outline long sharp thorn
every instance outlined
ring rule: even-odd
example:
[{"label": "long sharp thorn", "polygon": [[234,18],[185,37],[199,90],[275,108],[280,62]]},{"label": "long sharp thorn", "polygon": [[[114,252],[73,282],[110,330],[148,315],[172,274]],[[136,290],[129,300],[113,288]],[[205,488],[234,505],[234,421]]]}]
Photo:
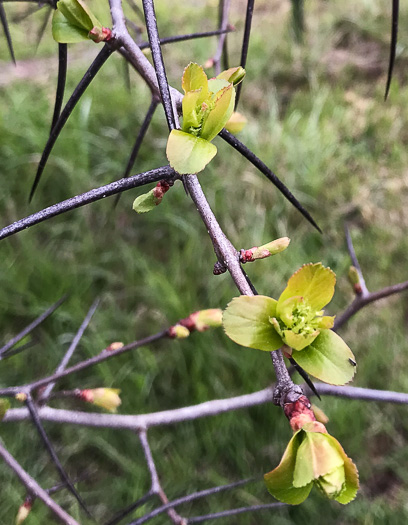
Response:
[{"label": "long sharp thorn", "polygon": [[[240,63],[241,67],[245,68],[248,52],[250,36],[252,20],[254,5],[255,0],[247,0],[247,7],[244,33],[241,52],[241,59]],[[236,88],[235,111],[237,107],[239,102],[242,86],[241,82]]]},{"label": "long sharp thorn", "polygon": [[72,494],[89,517],[93,517],[65,471],[48,437],[42,424],[33,400],[31,394],[27,394],[26,404],[31,416],[33,422],[48,452],[60,475],[62,481],[66,483],[68,489]]},{"label": "long sharp thorn", "polygon": [[392,15],[391,38],[389,64],[385,94],[384,99],[385,100],[387,99],[391,83],[396,54],[397,40],[398,32],[399,10],[399,0],[393,0],[392,5]]},{"label": "long sharp thorn", "polygon": [[320,400],[322,399],[321,398],[314,385],[306,371],[299,365],[296,362],[291,356],[289,360],[293,366],[296,370],[301,376],[312,391],[318,398]]},{"label": "long sharp thorn", "polygon": [[0,361],[2,358],[3,354],[7,353],[10,349],[27,335],[34,329],[38,326],[46,319],[67,299],[68,295],[66,293],[64,296],[52,305],[44,312],[18,334],[5,344],[0,350]]},{"label": "long sharp thorn", "polygon": [[246,158],[273,183],[284,196],[321,234],[323,232],[305,208],[304,208],[290,191],[274,173],[249,149],[234,136],[225,129],[223,129],[218,135],[225,140],[229,144]]},{"label": "long sharp thorn", "polygon": [[139,507],[143,505],[150,499],[151,499],[155,492],[150,491],[147,493],[138,500],[119,512],[110,520],[103,525],[116,525],[129,514],[131,513]]},{"label": "long sharp thorn", "polygon": [[58,43],[58,77],[57,86],[54,109],[51,126],[50,135],[60,116],[65,89],[67,68],[67,44]]},{"label": "long sharp thorn", "polygon": [[36,46],[36,50],[37,50],[39,46],[43,36],[53,10],[49,9],[45,14],[43,20],[43,21],[38,31],[37,38]]},{"label": "long sharp thorn", "polygon": [[110,47],[106,43],[77,86],[64,108],[60,116],[51,132],[41,157],[33,185],[32,186],[29,197],[29,201],[30,203],[38,185],[42,174],[49,156],[56,141],[60,133],[76,105],[79,100],[91,82],[114,50]]},{"label": "long sharp thorn", "polygon": [[16,24],[21,22],[30,16],[39,11],[45,7],[44,5],[40,6],[35,6],[27,9],[24,13],[15,15],[11,18],[11,22]]},{"label": "long sharp thorn", "polygon": [[[233,26],[229,26],[225,29],[219,29],[211,31],[206,32],[188,33],[190,34],[177,35],[169,37],[165,37],[160,39],[160,45],[162,46],[168,44],[185,41],[196,39],[209,37],[214,36],[218,36],[225,33],[229,33],[235,31],[235,29]],[[146,49],[150,47],[149,42],[144,42],[139,45],[140,49]]]},{"label": "long sharp thorn", "polygon": [[5,359],[7,359],[16,355],[26,350],[31,348],[36,345],[38,341],[34,340],[36,339],[32,339],[25,343],[15,349],[9,351],[5,354],[4,354],[0,360]]},{"label": "long sharp thorn", "polygon": [[1,2],[0,5],[0,21],[2,25],[6,38],[10,54],[14,65],[16,65],[16,63],[14,51],[8,23],[5,10],[4,11],[4,7]]}]

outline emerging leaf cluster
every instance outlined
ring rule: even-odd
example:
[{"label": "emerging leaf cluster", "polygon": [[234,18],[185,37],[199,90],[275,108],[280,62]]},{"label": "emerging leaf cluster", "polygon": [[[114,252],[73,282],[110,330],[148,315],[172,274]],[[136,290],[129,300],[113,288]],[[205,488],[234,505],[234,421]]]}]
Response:
[{"label": "emerging leaf cluster", "polygon": [[357,468],[352,461],[346,454],[338,441],[328,434],[323,424],[314,421],[306,424],[294,434],[288,445],[280,463],[275,469],[264,476],[266,485],[270,493],[279,500],[294,505],[302,503],[308,496],[314,484],[327,497],[345,505],[355,498],[359,485]]},{"label": "emerging leaf cluster", "polygon": [[319,263],[303,265],[289,280],[288,285],[277,300],[264,296],[242,296],[233,299],[224,312],[223,322],[226,333],[232,340],[243,346],[272,352],[287,344],[286,354],[291,355],[300,366],[307,372],[321,380],[336,385],[344,384],[351,380],[355,372],[355,357],[344,341],[331,329],[335,318],[323,315],[323,308],[332,298],[336,281],[334,272]]},{"label": "emerging leaf cluster", "polygon": [[202,67],[195,63],[191,63],[185,68],[182,79],[182,87],[185,93],[182,103],[183,121],[181,130],[172,130],[169,136],[166,152],[170,165],[180,174],[198,173],[203,170],[217,153],[217,148],[211,142],[225,126],[229,120],[233,112],[235,100],[235,85],[242,81],[245,75],[245,70],[240,67],[231,68],[222,72],[215,78],[208,80],[207,76]]}]

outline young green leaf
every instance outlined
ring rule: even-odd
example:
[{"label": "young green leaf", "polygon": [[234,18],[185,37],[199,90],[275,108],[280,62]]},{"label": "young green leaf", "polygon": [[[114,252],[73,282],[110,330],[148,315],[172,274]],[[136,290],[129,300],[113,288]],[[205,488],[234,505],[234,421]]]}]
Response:
[{"label": "young green leaf", "polygon": [[[52,24],[52,33],[55,40],[60,43],[75,43],[83,40],[92,39],[96,41],[100,41],[104,39],[103,34],[103,27],[100,21],[94,15],[83,0],[60,0],[57,4],[57,8],[54,13]],[[93,35],[88,34],[93,30]]]},{"label": "young green leaf", "polygon": [[166,151],[167,157],[172,168],[180,174],[190,174],[197,173],[203,170],[216,154],[217,150],[216,146],[205,140],[180,130],[172,130],[168,139]]},{"label": "young green leaf", "polygon": [[341,337],[331,330],[322,330],[313,342],[301,351],[295,351],[291,354],[294,359],[306,372],[323,381],[335,385],[342,385],[352,380],[356,370],[355,366],[350,363],[349,358],[355,363],[355,358],[353,354]]},{"label": "young green leaf", "polygon": [[182,102],[183,120],[182,130],[193,135],[197,135],[200,129],[201,125],[201,121],[198,114],[199,110],[200,110],[199,99],[201,97],[201,93],[202,89],[198,89],[198,90],[187,92],[183,98]]},{"label": "young green leaf", "polygon": [[279,314],[280,305],[288,299],[294,296],[302,296],[309,306],[316,311],[320,310],[331,301],[334,294],[336,279],[334,272],[329,268],[324,267],[321,263],[314,264],[310,263],[303,266],[296,272],[290,278],[287,286],[280,296],[277,309]]},{"label": "young green leaf", "polygon": [[333,448],[332,443],[327,440],[327,434],[316,432],[305,432],[304,437],[298,449],[297,455],[297,459],[293,475],[293,485],[296,487],[302,487],[309,484],[312,481],[333,471],[343,465],[343,459],[337,449]]},{"label": "young green leaf", "polygon": [[57,9],[63,14],[70,24],[89,31],[94,27],[98,27],[102,28],[101,22],[96,18],[83,0],[61,0],[57,2]]},{"label": "young green leaf", "polygon": [[159,202],[154,193],[154,190],[150,190],[150,191],[144,194],[140,195],[134,200],[133,205],[133,210],[138,213],[145,213],[150,211],[156,207],[159,203]]},{"label": "young green leaf", "polygon": [[344,462],[345,480],[343,488],[339,495],[335,498],[339,503],[343,504],[347,504],[355,498],[359,488],[359,477],[357,468],[353,461],[346,454],[340,443],[333,437],[329,435],[330,440],[332,441],[333,447],[337,447],[336,448],[342,457]]},{"label": "young green leaf", "polygon": [[243,296],[234,298],[229,304],[223,314],[223,323],[226,334],[234,341],[240,345],[266,351],[272,351],[276,350],[282,346],[283,342],[270,322],[270,318],[274,316],[277,302],[273,299],[265,296],[258,295],[253,297]]},{"label": "young green leaf", "polygon": [[201,104],[208,96],[208,81],[207,76],[202,67],[195,63],[190,63],[185,69],[183,73],[182,80],[182,87],[185,93],[201,89],[201,95],[198,103]]},{"label": "young green leaf", "polygon": [[230,86],[232,84],[230,83],[224,79],[213,78],[208,81],[208,86],[211,96],[212,100],[213,99],[217,98],[219,92],[223,89]]},{"label": "young green leaf", "polygon": [[60,43],[77,43],[84,40],[88,40],[88,35],[89,31],[87,30],[71,24],[61,12],[55,9],[53,16],[52,23],[52,35],[54,40]]},{"label": "young green leaf", "polygon": [[208,141],[213,140],[223,128],[231,116],[233,111],[235,100],[235,90],[231,84],[219,91],[217,97],[214,103],[214,107],[204,118],[202,125],[200,137]]},{"label": "young green leaf", "polygon": [[246,73],[245,69],[240,66],[236,67],[233,67],[223,71],[215,78],[219,79],[223,79],[230,83],[231,83],[235,86],[239,84],[243,81],[244,78]]},{"label": "young green leaf", "polygon": [[297,455],[299,447],[302,441],[302,431],[298,431],[290,440],[279,465],[275,469],[264,476],[265,483],[268,490],[274,497],[283,502],[295,505],[302,503],[308,496],[313,486],[313,481],[300,487],[295,487],[293,483],[294,471],[295,471]]}]

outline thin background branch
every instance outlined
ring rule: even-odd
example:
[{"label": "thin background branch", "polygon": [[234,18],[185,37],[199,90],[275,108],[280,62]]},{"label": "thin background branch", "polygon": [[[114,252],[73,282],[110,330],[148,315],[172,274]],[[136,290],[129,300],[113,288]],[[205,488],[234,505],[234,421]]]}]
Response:
[{"label": "thin background branch", "polygon": [[30,333],[50,316],[67,298],[69,296],[66,294],[38,317],[31,323],[15,336],[4,345],[0,350],[0,361],[7,357],[7,352],[15,345]]},{"label": "thin background branch", "polygon": [[76,520],[67,513],[58,505],[54,501],[48,494],[20,465],[2,444],[0,439],[0,456],[4,461],[14,472],[26,488],[28,492],[45,503],[45,504],[61,522],[67,525],[80,525]]}]

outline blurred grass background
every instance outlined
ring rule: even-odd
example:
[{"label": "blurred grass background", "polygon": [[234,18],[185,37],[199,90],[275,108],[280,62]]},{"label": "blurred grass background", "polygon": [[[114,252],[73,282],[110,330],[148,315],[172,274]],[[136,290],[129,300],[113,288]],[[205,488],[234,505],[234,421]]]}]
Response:
[{"label": "blurred grass background", "polygon": [[[199,179],[224,230],[237,248],[250,247],[287,234],[293,241],[287,251],[277,257],[245,267],[259,292],[278,297],[288,278],[302,263],[322,261],[337,273],[339,285],[329,313],[339,313],[353,298],[346,276],[349,264],[343,233],[344,220],[350,221],[356,249],[371,291],[407,279],[408,171],[407,7],[401,6],[398,56],[389,100],[383,103],[390,34],[390,5],[384,0],[330,2],[315,0],[306,3],[304,45],[295,44],[289,0],[259,0],[256,4],[248,61],[240,108],[250,121],[240,138],[271,167],[313,215],[325,233],[319,235],[254,168],[218,138],[219,153]],[[67,291],[71,298],[37,331],[38,343],[33,349],[0,364],[0,386],[18,384],[53,371],[96,296],[103,300],[75,355],[74,361],[94,355],[113,341],[129,342],[158,331],[199,308],[224,307],[237,292],[229,276],[212,277],[213,248],[194,206],[177,183],[154,212],[137,216],[130,207],[139,190],[124,193],[116,211],[108,199],[40,224],[0,243],[0,336],[4,343]],[[149,93],[138,76],[131,70],[131,90],[127,90],[122,57],[111,56],[76,108],[57,143],[31,206],[26,200],[50,126],[57,73],[57,47],[48,29],[35,53],[35,44],[45,9],[10,26],[18,62],[17,69],[10,64],[3,34],[0,47],[0,208],[2,226],[49,205],[120,177],[149,103]],[[194,335],[182,342],[162,342],[102,364],[58,384],[62,388],[109,386],[123,389],[121,413],[147,413],[255,391],[275,380],[268,355],[238,347],[219,331]],[[362,488],[356,500],[346,507],[323,499],[315,490],[302,506],[222,519],[224,524],[401,524],[408,520],[408,423],[406,407],[324,398],[320,404],[330,418],[328,428],[359,466]],[[149,437],[162,484],[170,499],[218,484],[265,473],[276,466],[292,433],[280,410],[265,406],[149,431]],[[65,467],[73,477],[87,469],[97,473],[79,485],[79,491],[101,522],[149,490],[147,471],[137,437],[133,433],[45,424]],[[402,294],[365,308],[341,332],[359,360],[354,385],[408,391],[407,297]],[[11,452],[45,488],[59,481],[31,423],[2,425],[0,435]],[[157,1],[160,36],[213,29],[216,23],[217,1],[168,2]],[[180,512],[187,516],[272,501],[261,482],[181,508]],[[179,89],[182,70],[189,61],[204,63],[216,50],[216,38],[176,44],[163,48],[170,83]],[[142,147],[133,174],[165,164],[166,124],[162,109],[158,110]],[[0,465],[0,523],[11,523],[26,493],[6,466]],[[68,96],[99,49],[90,42],[69,47]],[[231,21],[238,31],[228,37],[231,65],[238,65],[246,1],[232,2]],[[40,502],[36,504],[26,524],[43,524],[53,521]],[[81,523],[85,522],[70,494],[61,493],[55,496]],[[28,6],[5,4],[9,21],[25,12]],[[93,2],[103,21],[110,25],[105,3]],[[79,406],[59,400],[54,406]],[[168,523],[167,517],[158,517],[154,523]]]}]

